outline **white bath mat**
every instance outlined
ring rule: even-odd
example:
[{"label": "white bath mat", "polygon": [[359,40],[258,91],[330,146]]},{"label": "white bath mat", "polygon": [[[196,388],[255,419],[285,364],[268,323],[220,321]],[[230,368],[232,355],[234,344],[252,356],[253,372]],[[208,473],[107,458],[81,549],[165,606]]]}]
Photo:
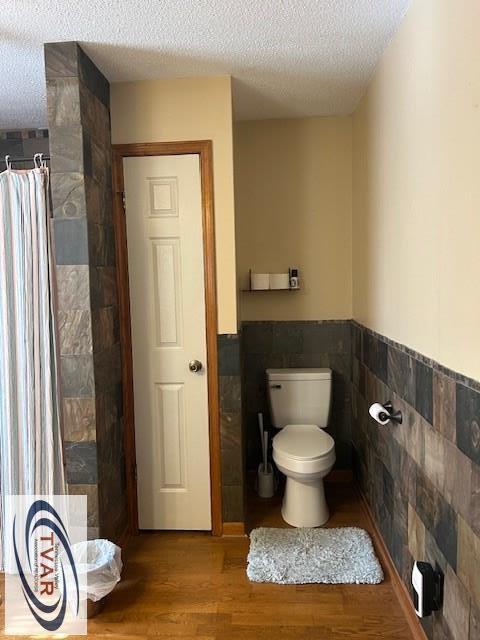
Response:
[{"label": "white bath mat", "polygon": [[367,532],[359,528],[305,528],[291,529],[277,528],[257,528],[250,533],[250,548],[248,556],[247,574],[250,580],[256,582],[270,582],[284,584],[326,583],[331,584],[379,584],[383,579],[383,571],[374,551],[371,540]]}]

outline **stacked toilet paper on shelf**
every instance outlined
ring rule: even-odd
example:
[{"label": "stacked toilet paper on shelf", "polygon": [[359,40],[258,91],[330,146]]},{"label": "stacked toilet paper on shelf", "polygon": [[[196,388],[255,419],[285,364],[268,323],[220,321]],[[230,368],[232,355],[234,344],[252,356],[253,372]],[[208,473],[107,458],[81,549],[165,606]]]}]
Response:
[{"label": "stacked toilet paper on shelf", "polygon": [[251,279],[251,290],[264,290],[270,288],[270,273],[253,273],[253,271],[250,275]]},{"label": "stacked toilet paper on shelf", "polygon": [[266,290],[270,289],[274,290],[289,289],[289,273],[257,273],[251,272],[251,281],[250,285],[252,290]]}]

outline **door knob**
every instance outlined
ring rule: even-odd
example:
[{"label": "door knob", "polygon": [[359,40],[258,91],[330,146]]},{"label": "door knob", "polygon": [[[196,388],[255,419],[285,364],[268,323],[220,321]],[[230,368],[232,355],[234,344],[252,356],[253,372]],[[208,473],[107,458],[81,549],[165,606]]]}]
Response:
[{"label": "door knob", "polygon": [[199,372],[202,368],[202,362],[201,362],[198,360],[191,360],[189,363],[189,370],[193,372]]}]

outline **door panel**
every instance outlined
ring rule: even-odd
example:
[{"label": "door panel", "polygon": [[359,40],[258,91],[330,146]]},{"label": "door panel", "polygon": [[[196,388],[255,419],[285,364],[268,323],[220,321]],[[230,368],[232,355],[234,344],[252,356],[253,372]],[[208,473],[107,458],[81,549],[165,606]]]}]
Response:
[{"label": "door panel", "polygon": [[[201,191],[199,160],[197,154],[124,158],[124,174],[131,311],[139,527],[145,529],[211,529],[211,513],[205,303]],[[197,373],[189,371],[189,360],[199,359],[204,367]]]}]

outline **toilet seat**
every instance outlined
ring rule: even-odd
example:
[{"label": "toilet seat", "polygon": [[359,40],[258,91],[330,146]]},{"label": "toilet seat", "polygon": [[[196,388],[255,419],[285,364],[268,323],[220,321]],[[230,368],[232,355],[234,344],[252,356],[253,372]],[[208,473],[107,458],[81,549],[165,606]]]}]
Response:
[{"label": "toilet seat", "polygon": [[329,456],[334,449],[335,443],[332,437],[316,425],[287,425],[273,439],[273,450],[282,457],[297,461],[314,461]]}]

